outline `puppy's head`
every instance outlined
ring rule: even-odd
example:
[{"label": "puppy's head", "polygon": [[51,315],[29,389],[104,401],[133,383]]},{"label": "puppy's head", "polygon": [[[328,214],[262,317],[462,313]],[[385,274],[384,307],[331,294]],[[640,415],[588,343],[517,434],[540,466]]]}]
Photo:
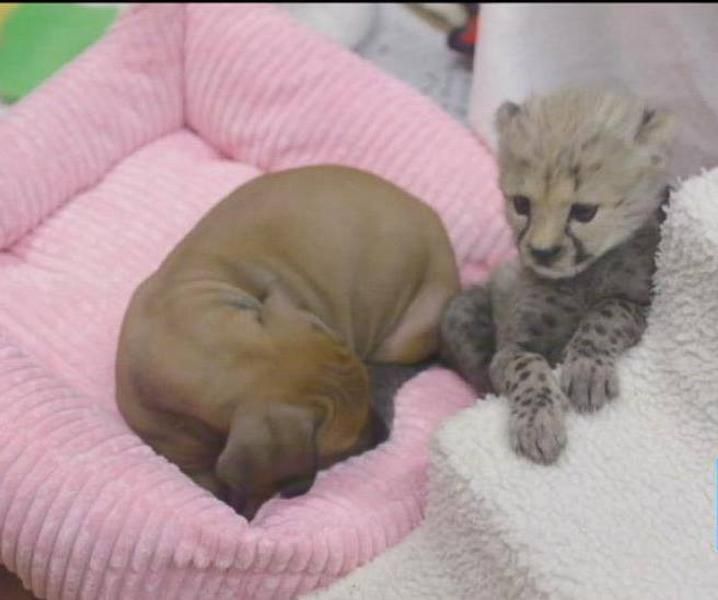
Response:
[{"label": "puppy's head", "polygon": [[275,354],[271,365],[263,365],[263,374],[257,381],[251,399],[246,397],[236,405],[226,445],[216,464],[216,474],[232,491],[233,503],[247,518],[251,518],[262,503],[279,492],[288,497],[306,492],[312,485],[317,472],[344,458],[371,448],[385,436],[383,424],[373,408],[367,372],[361,361],[313,316],[295,314],[294,318],[304,319],[304,323],[286,324],[275,342]]}]

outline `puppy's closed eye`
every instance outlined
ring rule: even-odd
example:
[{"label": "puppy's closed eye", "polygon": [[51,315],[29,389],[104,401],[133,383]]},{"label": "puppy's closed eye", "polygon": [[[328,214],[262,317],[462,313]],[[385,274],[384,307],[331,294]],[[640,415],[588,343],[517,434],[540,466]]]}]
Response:
[{"label": "puppy's closed eye", "polygon": [[244,295],[235,301],[235,305],[239,308],[245,310],[259,310],[261,307],[261,303],[257,298],[248,295]]}]

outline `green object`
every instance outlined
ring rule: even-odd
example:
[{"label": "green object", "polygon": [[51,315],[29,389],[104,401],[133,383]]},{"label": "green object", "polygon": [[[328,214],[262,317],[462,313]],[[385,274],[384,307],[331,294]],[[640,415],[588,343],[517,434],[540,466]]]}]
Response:
[{"label": "green object", "polygon": [[67,3],[62,4],[39,3],[35,4],[19,4],[10,14],[0,30],[0,97],[6,101],[13,102],[25,96],[102,36],[118,15],[118,8],[114,6],[85,6]]}]

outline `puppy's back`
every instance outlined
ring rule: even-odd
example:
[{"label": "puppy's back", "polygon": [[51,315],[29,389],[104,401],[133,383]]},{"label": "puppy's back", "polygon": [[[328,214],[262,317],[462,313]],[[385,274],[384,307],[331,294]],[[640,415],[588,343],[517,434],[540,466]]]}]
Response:
[{"label": "puppy's back", "polygon": [[240,266],[250,264],[254,271],[271,272],[286,283],[299,302],[337,331],[360,356],[367,358],[396,325],[423,287],[443,288],[447,297],[458,290],[459,278],[452,247],[441,220],[432,208],[393,184],[375,175],[344,166],[323,165],[298,168],[261,176],[240,187],[213,208],[177,248],[177,256],[186,268],[190,262],[212,256],[223,265],[236,265],[237,285],[251,288],[253,283]]}]

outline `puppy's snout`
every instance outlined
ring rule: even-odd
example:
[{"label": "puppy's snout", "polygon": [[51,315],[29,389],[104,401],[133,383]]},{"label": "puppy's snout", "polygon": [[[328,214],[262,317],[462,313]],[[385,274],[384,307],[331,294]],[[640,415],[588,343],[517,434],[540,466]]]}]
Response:
[{"label": "puppy's snout", "polygon": [[280,487],[280,495],[284,498],[292,498],[307,493],[313,485],[315,478],[315,474],[313,473],[302,477],[298,477],[283,483]]},{"label": "puppy's snout", "polygon": [[532,258],[539,264],[544,265],[548,265],[555,261],[562,253],[562,248],[560,245],[557,245],[545,248],[537,248],[532,246],[529,248]]}]

